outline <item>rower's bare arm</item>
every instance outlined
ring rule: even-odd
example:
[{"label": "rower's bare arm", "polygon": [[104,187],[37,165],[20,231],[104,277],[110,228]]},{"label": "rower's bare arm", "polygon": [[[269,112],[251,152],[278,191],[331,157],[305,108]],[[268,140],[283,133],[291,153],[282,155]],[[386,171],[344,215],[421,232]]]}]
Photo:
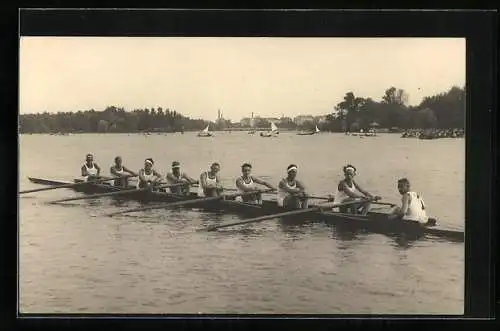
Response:
[{"label": "rower's bare arm", "polygon": [[300,191],[304,192],[306,191],[306,187],[305,186],[302,182],[297,180],[296,183],[297,183],[297,187],[299,190]]},{"label": "rower's bare arm", "polygon": [[206,177],[206,173],[202,173],[200,176],[200,180],[199,182],[200,186],[204,189],[207,188]]},{"label": "rower's bare arm", "polygon": [[358,182],[353,181],[354,184],[358,191],[362,193],[363,195],[368,197],[372,197],[372,195],[361,187],[361,186],[356,183]]},{"label": "rower's bare arm", "polygon": [[403,195],[402,200],[402,206],[400,212],[400,213],[403,217],[404,214],[405,216],[408,211],[408,209],[410,201],[410,197],[408,193],[407,193]]},{"label": "rower's bare arm", "polygon": [[94,163],[94,167],[96,168],[97,172],[97,176],[99,176],[101,171],[101,168],[97,165],[99,164]]},{"label": "rower's bare arm", "polygon": [[88,175],[87,170],[85,166],[82,166],[81,170],[81,174],[82,176],[86,176]]},{"label": "rower's bare arm", "polygon": [[222,185],[222,181],[221,183],[220,178],[218,174],[216,176],[216,188],[221,189],[223,189]]},{"label": "rower's bare arm", "polygon": [[182,180],[175,177],[172,173],[168,173],[166,176],[166,179],[172,183],[177,184],[177,183],[181,183],[182,181]]},{"label": "rower's bare arm", "polygon": [[114,167],[112,167],[114,166],[110,167],[110,173],[115,176],[119,176],[119,175],[116,171]]},{"label": "rower's bare arm", "polygon": [[146,182],[146,179],[144,177],[144,171],[139,171],[139,177],[140,181],[145,182]]},{"label": "rower's bare arm", "polygon": [[199,183],[199,181],[198,181],[193,178],[192,178],[186,174],[183,174],[183,178],[187,180],[191,185],[194,184]]},{"label": "rower's bare arm", "polygon": [[258,184],[263,185],[271,189],[276,190],[276,188],[274,186],[267,182],[258,178],[252,177],[253,181]]},{"label": "rower's bare arm", "polygon": [[153,174],[156,178],[155,181],[161,181],[163,177],[161,174],[154,170],[153,169]]},{"label": "rower's bare arm", "polygon": [[134,176],[135,176],[139,175],[133,171],[129,169],[124,166],[123,165],[123,170]]}]

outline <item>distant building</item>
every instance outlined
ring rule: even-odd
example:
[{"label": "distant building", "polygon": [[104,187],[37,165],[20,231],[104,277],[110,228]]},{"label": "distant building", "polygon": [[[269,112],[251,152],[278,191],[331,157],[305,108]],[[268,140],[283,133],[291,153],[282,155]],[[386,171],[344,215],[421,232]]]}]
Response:
[{"label": "distant building", "polygon": [[326,121],[326,115],[322,116],[318,116],[314,117],[315,124],[316,123],[325,123]]},{"label": "distant building", "polygon": [[310,122],[314,122],[314,117],[311,115],[298,115],[300,116],[296,116],[293,120],[295,124],[300,125],[304,124],[304,123],[309,121]]},{"label": "distant building", "polygon": [[273,118],[265,118],[266,121],[275,123],[276,124],[280,124],[281,122],[281,120],[277,118],[271,117]]},{"label": "distant building", "polygon": [[247,127],[251,126],[251,118],[246,117],[246,118],[241,119],[240,121],[240,125],[243,127]]}]

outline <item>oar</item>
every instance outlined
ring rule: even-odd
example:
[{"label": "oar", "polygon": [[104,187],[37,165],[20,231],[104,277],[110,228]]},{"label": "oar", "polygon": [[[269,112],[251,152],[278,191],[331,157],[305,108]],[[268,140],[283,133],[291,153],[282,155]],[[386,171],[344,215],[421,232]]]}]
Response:
[{"label": "oar", "polygon": [[325,200],[330,200],[332,199],[328,197],[314,196],[307,196],[305,197],[310,199]]},{"label": "oar", "polygon": [[121,211],[116,212],[102,215],[103,216],[107,216],[111,217],[117,215],[127,213],[148,210],[155,209],[170,208],[168,207],[182,206],[191,204],[195,204],[204,202],[220,200],[227,198],[231,198],[239,196],[243,196],[257,193],[262,192],[267,192],[273,189],[269,189],[265,190],[260,191],[260,190],[236,193],[227,195],[223,195],[214,197],[210,197],[194,199],[189,199],[181,201],[171,203],[155,205],[137,208]]},{"label": "oar", "polygon": [[[146,187],[144,188],[137,189],[137,188],[125,190],[121,190],[114,192],[110,192],[99,194],[95,194],[77,197],[68,198],[56,200],[47,203],[52,204],[63,202],[79,200],[97,198],[97,197],[114,196],[128,193],[146,191],[151,189],[150,187]],[[156,189],[166,188],[178,186],[185,185],[184,183],[179,183],[175,184],[167,184],[155,187],[153,188]]]},{"label": "oar", "polygon": [[390,206],[392,207],[397,206],[397,204],[385,202],[372,202],[373,204],[382,205]]},{"label": "oar", "polygon": [[41,191],[52,190],[62,188],[71,188],[84,185],[100,183],[100,182],[122,178],[137,177],[133,175],[127,175],[129,176],[117,177],[104,177],[96,180],[90,181],[85,181],[60,185],[41,188],[28,190],[20,191],[19,194],[37,192]]},{"label": "oar", "polygon": [[268,215],[257,217],[242,221],[215,226],[211,226],[204,229],[198,231],[213,231],[217,229],[232,226],[253,223],[260,222],[271,219],[276,218],[287,216],[321,211],[326,208],[333,208],[352,204],[366,201],[350,201],[344,203],[329,205],[313,207],[313,208],[300,209],[291,211]]}]

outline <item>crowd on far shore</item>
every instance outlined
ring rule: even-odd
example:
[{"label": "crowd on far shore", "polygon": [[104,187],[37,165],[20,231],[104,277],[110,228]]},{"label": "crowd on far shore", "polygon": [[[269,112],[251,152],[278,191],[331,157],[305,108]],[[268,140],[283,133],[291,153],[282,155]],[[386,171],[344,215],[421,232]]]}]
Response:
[{"label": "crowd on far shore", "polygon": [[403,132],[401,138],[412,138],[427,139],[450,138],[460,138],[464,137],[464,129],[408,129]]}]

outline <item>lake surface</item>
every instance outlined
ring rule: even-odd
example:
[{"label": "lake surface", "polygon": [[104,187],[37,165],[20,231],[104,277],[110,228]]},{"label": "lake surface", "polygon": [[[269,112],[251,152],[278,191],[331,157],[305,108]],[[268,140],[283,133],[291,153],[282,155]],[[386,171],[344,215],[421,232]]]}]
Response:
[{"label": "lake surface", "polygon": [[[111,218],[98,215],[137,206],[137,202],[121,202],[108,198],[75,201],[64,205],[49,205],[44,202],[80,194],[66,189],[24,194],[19,200],[19,305],[21,313],[165,313],[376,314],[462,314],[464,302],[464,244],[439,241],[428,238],[415,241],[369,233],[345,233],[325,224],[317,223],[292,225],[274,220],[211,232],[195,232],[199,227],[238,220],[236,216],[188,210],[153,210]],[[350,163],[358,168],[357,182],[373,194],[381,195],[384,201],[399,203],[400,196],[396,188],[397,179],[404,176],[410,179],[413,189],[423,194],[429,214],[439,219],[441,228],[464,229],[465,161],[465,139],[420,140],[399,138],[397,134],[383,134],[378,137],[364,138],[326,133],[310,136],[298,136],[291,132],[282,132],[278,138],[265,138],[240,132],[217,133],[214,138],[198,138],[195,133],[155,135],[127,134],[81,134],[66,136],[20,135],[20,190],[42,186],[29,183],[27,176],[70,181],[78,176],[86,154],[92,153],[106,176],[115,156],[122,156],[126,167],[139,170],[145,158],[152,157],[159,172],[165,174],[173,160],[181,161],[183,171],[196,178],[215,161],[221,164],[221,175],[226,187],[233,187],[242,163],[249,162],[253,164],[253,174],[275,184],[286,175],[286,167],[291,163],[298,164],[298,176],[313,195],[322,195],[333,192],[345,164]]]}]

